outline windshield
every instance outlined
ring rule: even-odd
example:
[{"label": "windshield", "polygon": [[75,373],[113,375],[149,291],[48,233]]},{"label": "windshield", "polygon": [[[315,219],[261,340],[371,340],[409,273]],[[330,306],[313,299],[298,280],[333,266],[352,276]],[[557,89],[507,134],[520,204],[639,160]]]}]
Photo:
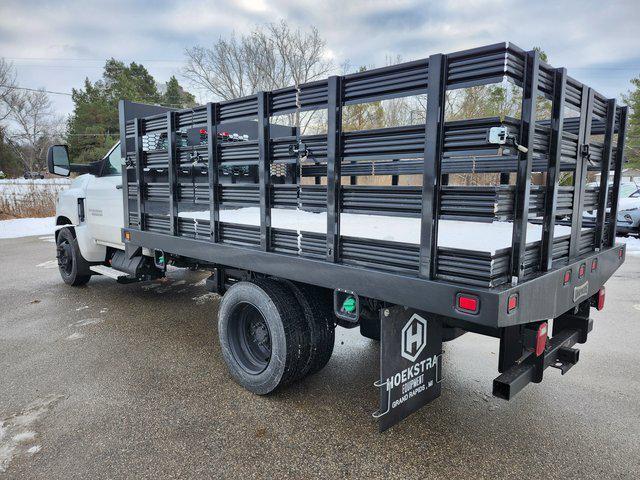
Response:
[{"label": "windshield", "polygon": [[627,198],[631,196],[638,191],[638,186],[634,183],[624,183],[620,185],[620,190],[619,197],[622,198]]}]

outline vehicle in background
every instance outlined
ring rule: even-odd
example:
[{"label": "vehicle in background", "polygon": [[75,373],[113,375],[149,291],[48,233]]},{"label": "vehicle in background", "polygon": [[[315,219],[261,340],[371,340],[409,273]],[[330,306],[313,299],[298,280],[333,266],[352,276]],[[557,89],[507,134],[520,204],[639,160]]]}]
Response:
[{"label": "vehicle in background", "polygon": [[[631,235],[640,237],[640,187],[634,182],[623,182],[620,184],[617,219],[617,236],[621,236],[625,237]],[[585,224],[595,221],[596,214],[595,210],[584,213],[584,220]],[[595,187],[600,185],[594,182],[587,185],[587,187]]]},{"label": "vehicle in background", "polygon": [[45,179],[44,174],[34,171],[25,171],[25,172],[23,176],[24,179]]}]

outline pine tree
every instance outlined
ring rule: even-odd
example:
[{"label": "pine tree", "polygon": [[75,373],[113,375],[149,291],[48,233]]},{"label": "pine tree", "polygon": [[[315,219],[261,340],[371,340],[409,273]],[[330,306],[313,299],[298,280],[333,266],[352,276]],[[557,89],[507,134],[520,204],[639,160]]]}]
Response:
[{"label": "pine tree", "polygon": [[166,90],[162,98],[161,103],[166,106],[173,107],[187,108],[195,105],[195,97],[180,86],[175,76],[172,76],[166,84]]},{"label": "pine tree", "polygon": [[640,76],[631,80],[634,90],[630,90],[627,95],[623,95],[624,102],[629,106],[630,112],[628,120],[627,136],[626,141],[626,156],[629,162],[625,167],[632,168],[640,168]]},{"label": "pine tree", "polygon": [[[167,92],[164,96],[159,93],[156,81],[143,65],[133,62],[127,66],[122,62],[112,58],[106,61],[102,79],[92,82],[87,78],[83,89],[73,89],[72,94],[74,110],[67,123],[68,143],[72,161],[80,163],[98,160],[116,143],[119,137],[118,102],[122,99],[145,103],[189,107],[194,105],[194,97],[183,89],[173,76],[167,83]],[[167,101],[167,93],[172,97]]]}]

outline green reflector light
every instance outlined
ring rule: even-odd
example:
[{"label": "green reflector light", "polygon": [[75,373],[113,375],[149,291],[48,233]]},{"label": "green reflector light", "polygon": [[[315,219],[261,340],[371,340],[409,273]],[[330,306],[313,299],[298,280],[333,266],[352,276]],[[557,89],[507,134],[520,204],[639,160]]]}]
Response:
[{"label": "green reflector light", "polygon": [[349,313],[355,312],[356,304],[355,298],[351,297],[347,297],[344,301],[342,306],[342,310]]}]

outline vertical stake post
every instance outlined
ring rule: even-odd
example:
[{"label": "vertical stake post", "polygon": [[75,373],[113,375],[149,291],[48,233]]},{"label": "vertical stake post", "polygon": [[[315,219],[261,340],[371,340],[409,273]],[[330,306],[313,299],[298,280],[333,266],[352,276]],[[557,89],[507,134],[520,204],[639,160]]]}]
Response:
[{"label": "vertical stake post", "polygon": [[547,271],[552,268],[553,258],[553,248],[556,213],[562,151],[562,144],[564,120],[564,109],[566,94],[567,71],[563,67],[554,71],[554,88],[552,106],[549,159],[545,191],[545,201],[543,223],[543,232],[541,254],[541,271]]},{"label": "vertical stake post", "polygon": [[215,243],[219,242],[220,235],[219,228],[219,183],[218,160],[218,137],[217,133],[218,115],[218,109],[219,107],[217,103],[208,103],[206,107],[207,109],[207,157],[209,192],[210,232],[211,242]]},{"label": "vertical stake post", "polygon": [[138,226],[139,230],[145,230],[145,207],[143,199],[145,186],[144,179],[143,152],[142,135],[143,133],[141,120],[138,118],[134,118],[135,144],[136,166],[136,177],[138,189],[137,196],[138,220]]},{"label": "vertical stake post", "polygon": [[427,106],[425,126],[425,137],[423,173],[420,250],[419,257],[419,276],[434,279],[436,275],[437,243],[441,177],[441,159],[444,118],[444,108],[446,92],[446,68],[447,58],[442,54],[434,54],[429,57],[428,67],[429,71],[427,91]]},{"label": "vertical stake post", "polygon": [[169,110],[166,115],[167,129],[168,176],[169,196],[170,233],[173,237],[178,234],[178,221],[177,197],[178,191],[176,169],[176,149],[175,126],[175,113]]},{"label": "vertical stake post", "polygon": [[[627,128],[628,107],[620,107],[620,113],[618,122],[615,164],[614,177],[612,189],[612,199],[618,199],[624,160],[625,141]],[[613,202],[611,207],[610,216],[610,228],[608,232],[607,246],[612,247],[615,245],[616,232],[617,228],[617,215],[618,207],[617,202]]]},{"label": "vertical stake post", "polygon": [[596,224],[595,246],[599,251],[603,247],[605,240],[606,209],[608,203],[609,181],[609,175],[613,144],[613,138],[615,127],[615,121],[617,105],[615,99],[610,99],[607,103],[607,113],[605,123],[604,145],[603,145],[599,194],[598,201]]},{"label": "vertical stake post", "polygon": [[327,229],[326,260],[332,262],[338,262],[340,255],[339,251],[341,195],[341,171],[342,153],[341,148],[342,126],[342,79],[338,76],[331,76],[328,80],[328,101],[327,158]]},{"label": "vertical stake post", "polygon": [[270,170],[270,142],[269,119],[269,96],[267,92],[262,91],[257,94],[258,132],[259,176],[260,210],[260,248],[264,251],[268,251],[270,242],[271,215]]},{"label": "vertical stake post", "polygon": [[533,159],[539,74],[540,59],[538,51],[528,51],[526,58],[526,69],[521,112],[521,126],[519,142],[529,149],[526,153],[519,152],[516,182],[512,244],[511,269],[512,277],[519,282],[523,276],[525,266],[524,262],[526,245],[532,168]]},{"label": "vertical stake post", "polygon": [[574,189],[573,196],[573,204],[571,224],[571,236],[569,254],[569,261],[572,261],[579,253],[579,245],[581,234],[584,199],[584,194],[587,172],[587,156],[585,156],[585,146],[589,146],[589,138],[591,127],[593,103],[593,92],[590,87],[583,86],[582,93],[578,139],[578,150],[576,166],[573,185]]}]

